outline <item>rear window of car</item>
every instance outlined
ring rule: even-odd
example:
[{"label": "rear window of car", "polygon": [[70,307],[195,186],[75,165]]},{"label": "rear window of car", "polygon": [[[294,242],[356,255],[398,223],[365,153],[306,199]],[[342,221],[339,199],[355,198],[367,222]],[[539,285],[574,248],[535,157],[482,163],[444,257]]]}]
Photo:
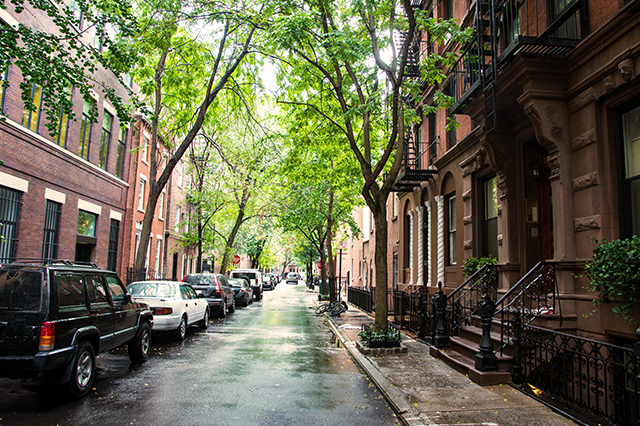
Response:
[{"label": "rear window of car", "polygon": [[175,297],[175,286],[168,284],[164,284],[143,282],[141,283],[133,283],[127,287],[129,294],[134,297]]},{"label": "rear window of car", "polygon": [[15,270],[11,269],[0,269],[0,309],[36,311],[40,309],[43,275],[40,271]]},{"label": "rear window of car", "polygon": [[216,281],[214,275],[187,275],[184,280],[184,282],[193,285],[215,285]]},{"label": "rear window of car", "polygon": [[61,273],[56,275],[56,279],[58,287],[59,301],[59,307],[65,307],[82,306],[86,304],[84,287],[82,281],[82,274],[71,274]]}]

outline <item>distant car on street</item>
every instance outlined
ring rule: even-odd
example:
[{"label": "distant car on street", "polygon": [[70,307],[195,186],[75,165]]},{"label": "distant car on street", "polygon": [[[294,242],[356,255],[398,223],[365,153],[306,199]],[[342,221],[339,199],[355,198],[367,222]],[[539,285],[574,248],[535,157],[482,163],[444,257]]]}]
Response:
[{"label": "distant car on street", "polygon": [[291,273],[288,274],[286,278],[286,284],[295,285],[297,285],[302,278],[301,278],[300,274],[291,272]]},{"label": "distant car on street", "polygon": [[227,312],[232,313],[235,311],[235,294],[233,290],[229,285],[226,277],[221,274],[203,273],[197,274],[188,274],[182,281],[191,285],[200,297],[203,297],[207,302],[211,313],[220,318],[226,317]]},{"label": "distant car on street", "polygon": [[266,289],[273,290],[277,284],[277,282],[274,275],[269,273],[265,273],[267,274],[263,274],[263,286],[262,284],[263,289]]},{"label": "distant car on street", "polygon": [[248,280],[244,279],[236,278],[229,278],[228,281],[229,285],[233,290],[235,294],[235,300],[236,306],[247,306],[253,302],[253,290],[250,285]]},{"label": "distant car on street", "polygon": [[133,301],[147,304],[153,315],[153,323],[152,332],[172,332],[180,342],[185,339],[187,327],[197,325],[202,329],[206,329],[209,321],[209,310],[205,300],[200,299],[192,287],[184,283],[172,281],[141,281],[128,284],[127,289]]},{"label": "distant car on street", "polygon": [[253,295],[256,300],[262,300],[262,290],[263,284],[262,273],[257,269],[235,269],[230,272],[230,278],[244,278],[248,279],[253,290]]}]

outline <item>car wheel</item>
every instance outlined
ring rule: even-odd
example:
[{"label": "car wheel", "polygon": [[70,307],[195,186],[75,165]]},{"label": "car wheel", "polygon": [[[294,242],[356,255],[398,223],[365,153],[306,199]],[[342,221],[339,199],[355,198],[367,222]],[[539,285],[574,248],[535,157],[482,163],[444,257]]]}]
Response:
[{"label": "car wheel", "polygon": [[218,313],[218,318],[222,318],[221,319],[226,317],[227,308],[226,305],[226,301],[223,301],[223,303],[221,307],[219,308]]},{"label": "car wheel", "polygon": [[73,367],[70,378],[66,385],[68,390],[73,397],[79,398],[87,394],[91,386],[95,376],[95,352],[93,346],[85,340],[79,344],[77,355],[74,361]]},{"label": "car wheel", "polygon": [[202,330],[206,330],[208,326],[209,320],[209,310],[210,309],[206,308],[204,314],[204,316],[202,320],[199,325],[200,329]]},{"label": "car wheel", "polygon": [[186,318],[187,317],[183,316],[177,329],[176,330],[176,337],[178,341],[182,341],[185,339],[186,335],[187,323]]},{"label": "car wheel", "polygon": [[253,296],[249,297],[248,296],[247,303],[247,307],[248,305],[253,303]]},{"label": "car wheel", "polygon": [[142,363],[146,361],[149,353],[151,336],[151,330],[150,326],[148,322],[144,322],[142,325],[138,335],[133,341],[129,342],[128,347],[128,352],[130,360],[134,363]]},{"label": "car wheel", "polygon": [[232,302],[230,307],[229,310],[230,313],[234,313],[235,311],[235,299],[236,298],[232,299]]}]

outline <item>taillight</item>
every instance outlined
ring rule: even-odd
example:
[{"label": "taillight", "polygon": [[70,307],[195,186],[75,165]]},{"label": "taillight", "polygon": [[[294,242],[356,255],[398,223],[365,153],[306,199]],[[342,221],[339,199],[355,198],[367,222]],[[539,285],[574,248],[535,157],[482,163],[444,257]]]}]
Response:
[{"label": "taillight", "polygon": [[215,295],[217,296],[221,296],[221,289],[218,283],[216,283],[214,289]]},{"label": "taillight", "polygon": [[39,339],[39,351],[49,351],[54,348],[55,338],[55,322],[45,322],[41,324]]},{"label": "taillight", "polygon": [[156,315],[169,315],[173,313],[173,309],[170,307],[166,307],[162,308],[153,308],[153,314]]},{"label": "taillight", "polygon": [[244,293],[247,291],[244,289],[240,289],[239,293],[240,291],[240,293]]}]

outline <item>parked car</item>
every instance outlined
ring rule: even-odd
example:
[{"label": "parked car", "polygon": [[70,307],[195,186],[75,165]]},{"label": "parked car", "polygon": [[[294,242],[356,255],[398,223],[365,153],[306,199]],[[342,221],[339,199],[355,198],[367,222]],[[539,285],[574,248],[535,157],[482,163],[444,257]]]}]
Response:
[{"label": "parked car", "polygon": [[140,281],[129,284],[127,289],[134,301],[148,304],[153,314],[153,332],[173,332],[178,341],[183,341],[186,335],[187,327],[197,325],[202,329],[206,329],[209,321],[209,311],[206,301],[199,297],[191,286],[184,283],[173,281]]},{"label": "parked car", "polygon": [[253,290],[253,295],[256,300],[261,300],[263,295],[262,288],[262,274],[259,270],[255,269],[235,269],[230,272],[230,278],[241,278],[243,277],[248,279]]},{"label": "parked car", "polygon": [[191,285],[197,293],[207,301],[211,312],[219,318],[226,318],[227,312],[232,313],[235,311],[235,295],[233,290],[229,285],[227,279],[224,275],[211,273],[201,273],[199,274],[190,274],[184,277],[183,281]]},{"label": "parked car", "polygon": [[153,317],[146,304],[134,302],[115,272],[102,270],[95,265],[49,260],[45,262],[14,262],[0,266],[0,377],[19,379],[41,376],[48,382],[62,384],[73,397],[83,397],[91,388],[96,372],[96,354],[127,344],[130,361],[137,363],[146,361],[149,349]]},{"label": "parked car", "polygon": [[244,279],[236,278],[229,278],[228,281],[229,285],[233,290],[235,294],[235,300],[236,306],[247,306],[253,302],[253,290],[250,285],[248,280]]},{"label": "parked car", "polygon": [[300,274],[291,272],[291,273],[288,274],[286,280],[286,284],[297,285],[302,278],[301,278]]},{"label": "parked car", "polygon": [[263,281],[262,288],[265,289],[273,290],[275,288],[276,284],[276,283],[275,279],[273,275],[266,273],[268,274],[263,274]]}]

